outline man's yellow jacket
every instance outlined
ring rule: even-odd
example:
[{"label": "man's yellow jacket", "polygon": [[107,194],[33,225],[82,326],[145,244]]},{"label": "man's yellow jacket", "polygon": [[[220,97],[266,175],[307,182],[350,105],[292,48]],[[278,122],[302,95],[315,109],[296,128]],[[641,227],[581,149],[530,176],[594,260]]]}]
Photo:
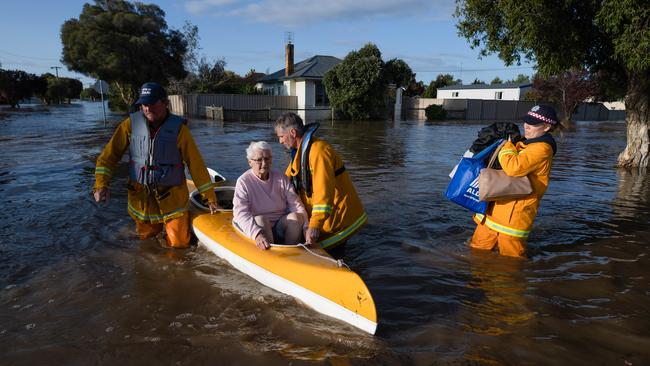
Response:
[{"label": "man's yellow jacket", "polygon": [[[348,172],[346,171],[342,160],[332,147],[326,142],[313,137],[309,151],[308,162],[312,185],[312,196],[308,196],[304,187],[300,187],[300,195],[309,215],[309,227],[320,229],[321,233],[319,244],[324,248],[331,248],[343,242],[362,227],[367,221],[367,215],[354,187]],[[301,148],[297,153],[285,172],[291,181],[294,177],[300,178]]]},{"label": "man's yellow jacket", "polygon": [[497,201],[489,205],[486,215],[474,214],[474,221],[478,224],[482,223],[494,231],[523,239],[527,238],[531,230],[542,197],[546,191],[549,183],[549,177],[552,165],[552,161],[556,148],[555,142],[551,134],[546,134],[541,137],[520,142],[515,145],[509,141],[505,143],[498,155],[499,162],[503,170],[508,176],[517,177],[528,176],[533,190],[531,194],[523,198]]},{"label": "man's yellow jacket", "polygon": [[[141,222],[160,223],[182,216],[189,208],[189,192],[186,184],[168,187],[159,190],[151,189],[129,179],[128,184],[128,212],[133,219]],[[95,174],[95,189],[107,187],[119,161],[129,147],[132,128],[130,118],[127,117],[117,128],[111,139],[97,159]],[[210,178],[204,162],[187,126],[183,124],[178,132],[177,145],[183,161],[187,167],[197,188],[209,202],[216,202],[216,198]]]}]

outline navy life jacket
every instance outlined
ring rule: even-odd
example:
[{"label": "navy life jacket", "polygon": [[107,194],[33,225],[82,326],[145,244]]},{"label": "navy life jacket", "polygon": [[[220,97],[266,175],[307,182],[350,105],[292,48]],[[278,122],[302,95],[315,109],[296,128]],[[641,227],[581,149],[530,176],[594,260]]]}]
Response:
[{"label": "navy life jacket", "polygon": [[[301,188],[303,188],[307,197],[311,197],[313,192],[311,172],[309,166],[309,154],[312,142],[313,135],[319,127],[319,123],[312,123],[305,125],[303,137],[300,148],[301,152],[300,170],[298,175],[292,176],[291,181],[298,194]],[[344,172],[345,172],[345,165],[335,171],[335,176],[338,176]],[[296,148],[291,150],[291,160],[293,161],[297,152]]]},{"label": "navy life jacket", "polygon": [[129,172],[131,180],[150,187],[162,187],[179,185],[185,182],[184,166],[180,152],[177,145],[177,140],[181,125],[186,121],[178,116],[170,114],[159,128],[155,135],[151,139],[148,123],[141,111],[130,114],[132,129],[129,148],[130,156]]}]

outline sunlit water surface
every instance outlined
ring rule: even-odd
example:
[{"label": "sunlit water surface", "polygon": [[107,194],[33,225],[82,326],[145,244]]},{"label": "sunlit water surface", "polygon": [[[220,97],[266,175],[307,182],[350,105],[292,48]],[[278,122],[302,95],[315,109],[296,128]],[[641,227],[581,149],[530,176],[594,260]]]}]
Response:
[{"label": "sunlit water surface", "polygon": [[[543,201],[530,240],[530,257],[525,262],[470,252],[466,243],[474,227],[468,212],[444,199],[449,172],[482,125],[454,123],[323,122],[318,134],[332,144],[342,156],[368,212],[370,224],[348,243],[344,259],[366,282],[376,302],[380,324],[375,337],[302,306],[292,298],[261,286],[200,246],[184,251],[163,250],[156,240],[139,241],[126,211],[126,163],[121,162],[113,182],[112,202],[101,209],[91,198],[95,160],[121,118],[112,114],[105,128],[99,103],[81,103],[36,112],[0,115],[0,363],[14,365],[54,364],[292,365],[311,364],[397,365],[466,364],[507,365],[650,365],[650,310],[649,251],[650,186],[648,176],[614,169],[616,156],[625,146],[625,124],[618,122],[580,122],[560,140],[549,189]],[[276,142],[270,122],[217,122],[193,119],[189,125],[207,163],[233,181],[247,168],[244,149],[252,139],[272,141],[275,168],[284,169],[288,155]]]}]

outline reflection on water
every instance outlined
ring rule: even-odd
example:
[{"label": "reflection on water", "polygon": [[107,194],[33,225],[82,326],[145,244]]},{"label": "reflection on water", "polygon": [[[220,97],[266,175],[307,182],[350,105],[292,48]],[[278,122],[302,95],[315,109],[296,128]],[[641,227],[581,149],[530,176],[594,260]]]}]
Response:
[{"label": "reflection on water", "polygon": [[[126,211],[125,179],[114,179],[111,205],[101,209],[90,199],[95,160],[120,118],[110,115],[109,127],[104,129],[100,104],[88,103],[59,107],[36,113],[5,114],[0,117],[0,196],[2,221],[0,253],[0,332],[2,363],[23,365],[48,361],[52,364],[215,364],[332,364],[336,365],[527,364],[647,364],[650,359],[648,253],[650,191],[648,175],[614,169],[615,158],[625,145],[625,124],[612,122],[582,123],[560,140],[550,186],[541,206],[530,241],[531,257],[525,262],[468,250],[466,242],[474,229],[469,213],[444,199],[447,174],[482,126],[473,124],[404,122],[325,122],[318,132],[340,152],[367,209],[370,224],[349,242],[344,260],[366,281],[377,303],[380,324],[375,338],[303,307],[292,298],[263,287],[201,247],[181,252],[162,249],[155,240],[138,241]],[[271,122],[237,123],[194,120],[189,124],[207,163],[233,181],[247,168],[244,151],[251,140],[273,141],[275,168],[285,167],[288,154],[276,143]],[[126,163],[121,163],[115,176],[126,177]]]}]

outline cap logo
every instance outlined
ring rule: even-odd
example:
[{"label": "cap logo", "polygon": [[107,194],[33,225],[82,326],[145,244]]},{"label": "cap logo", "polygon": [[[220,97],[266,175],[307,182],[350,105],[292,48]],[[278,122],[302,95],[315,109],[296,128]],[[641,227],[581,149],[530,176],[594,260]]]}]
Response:
[{"label": "cap logo", "polygon": [[145,87],[146,88],[142,88],[141,93],[141,95],[150,95],[151,93],[151,88]]},{"label": "cap logo", "polygon": [[531,108],[532,113],[533,112],[537,112],[540,108],[540,106],[539,105],[535,105],[535,106]]}]

